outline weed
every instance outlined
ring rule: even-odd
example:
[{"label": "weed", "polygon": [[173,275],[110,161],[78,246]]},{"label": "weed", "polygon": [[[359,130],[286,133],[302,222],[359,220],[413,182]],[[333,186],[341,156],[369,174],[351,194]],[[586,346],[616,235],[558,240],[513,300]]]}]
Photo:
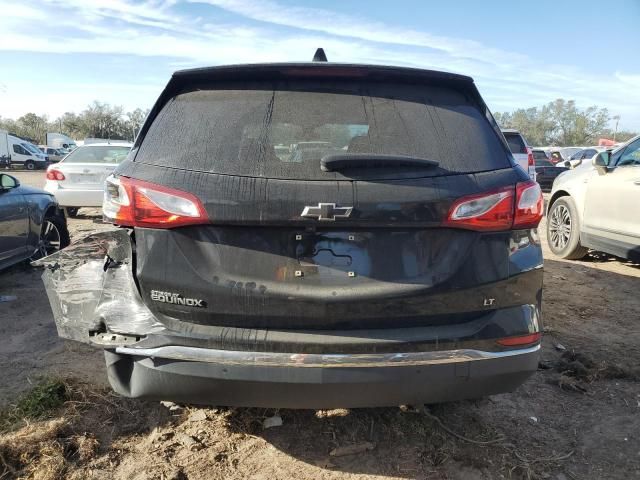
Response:
[{"label": "weed", "polygon": [[58,378],[44,378],[28,392],[20,398],[16,404],[0,411],[0,431],[5,431],[9,429],[22,419],[42,419],[50,415],[55,410],[64,404],[68,399],[68,390],[66,384]]}]

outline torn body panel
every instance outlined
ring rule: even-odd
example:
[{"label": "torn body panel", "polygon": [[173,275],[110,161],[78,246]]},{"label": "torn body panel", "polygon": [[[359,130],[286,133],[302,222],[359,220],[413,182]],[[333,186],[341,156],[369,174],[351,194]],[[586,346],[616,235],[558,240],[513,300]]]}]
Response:
[{"label": "torn body panel", "polygon": [[52,309],[59,336],[80,342],[103,345],[113,344],[122,345],[130,344],[132,339],[153,333],[162,333],[166,328],[155,319],[140,297],[132,274],[133,254],[131,230],[115,229],[109,231],[92,233],[63,250],[36,262],[35,266],[44,266],[43,280]]}]

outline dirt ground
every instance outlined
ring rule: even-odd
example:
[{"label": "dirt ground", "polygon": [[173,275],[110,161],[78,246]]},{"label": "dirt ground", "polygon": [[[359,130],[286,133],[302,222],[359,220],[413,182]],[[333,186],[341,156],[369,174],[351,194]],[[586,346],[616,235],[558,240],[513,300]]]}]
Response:
[{"label": "dirt ground", "polygon": [[[0,436],[0,478],[187,479],[384,479],[461,479],[534,478],[565,479],[640,478],[640,266],[601,254],[588,256],[584,261],[563,261],[553,257],[546,247],[543,224],[540,230],[545,256],[543,315],[545,330],[541,368],[517,391],[485,399],[432,406],[427,410],[390,408],[323,412],[282,410],[213,408],[205,409],[123,399],[108,391],[102,355],[94,349],[59,340],[38,272],[21,265],[0,273],[0,296],[16,296],[14,300],[0,303],[0,371],[0,405],[9,406],[41,376],[60,376],[68,380],[69,401],[48,421],[39,421]],[[81,212],[80,218],[69,221],[73,239],[96,227],[91,211]],[[42,172],[19,174],[23,182],[41,186]],[[275,416],[282,418],[282,426],[264,429],[263,420]]]}]

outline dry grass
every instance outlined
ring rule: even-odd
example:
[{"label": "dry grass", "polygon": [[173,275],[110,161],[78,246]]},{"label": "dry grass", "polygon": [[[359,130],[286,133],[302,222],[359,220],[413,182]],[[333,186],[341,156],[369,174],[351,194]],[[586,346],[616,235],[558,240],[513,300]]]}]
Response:
[{"label": "dry grass", "polygon": [[[339,476],[341,468],[369,471],[378,475],[409,478],[422,473],[435,472],[449,464],[466,464],[474,468],[498,471],[506,478],[538,478],[553,470],[572,454],[563,452],[555,456],[538,456],[517,445],[483,419],[472,402],[435,406],[429,410],[419,408],[316,411],[237,408],[214,408],[202,409],[186,407],[171,413],[157,402],[150,403],[118,397],[109,391],[76,382],[62,381],[65,401],[60,405],[44,392],[60,392],[51,381],[45,381],[3,415],[15,419],[10,429],[0,436],[0,479],[81,479],[99,472],[103,478],[130,478],[143,471],[150,477],[173,478],[172,469],[178,468],[191,478],[243,478],[247,472],[262,465],[274,465],[310,478],[329,472]],[[284,426],[264,430],[263,421],[277,413],[284,418]],[[340,452],[353,447],[359,447],[358,453],[345,456],[331,456],[330,452]],[[26,412],[34,413],[36,419],[25,417]],[[363,462],[358,468],[354,462]]]},{"label": "dry grass", "polygon": [[74,423],[86,408],[98,405],[87,400],[89,390],[85,384],[53,378],[44,378],[14,404],[0,411],[0,462],[0,479],[11,478],[24,478],[40,480],[52,480],[62,478],[70,462],[86,461],[96,454],[98,443],[93,434],[77,433]]}]

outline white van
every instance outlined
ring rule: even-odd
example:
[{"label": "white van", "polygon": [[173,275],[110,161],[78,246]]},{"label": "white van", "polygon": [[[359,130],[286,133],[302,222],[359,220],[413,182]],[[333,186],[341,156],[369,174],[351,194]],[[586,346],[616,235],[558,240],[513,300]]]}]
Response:
[{"label": "white van", "polygon": [[74,140],[67,136],[60,133],[50,132],[46,134],[46,143],[48,147],[59,149],[63,149],[67,153],[74,150],[77,146]]},{"label": "white van", "polygon": [[0,130],[0,168],[8,168],[10,163],[10,149],[8,139],[8,134],[5,130]]},{"label": "white van", "polygon": [[9,151],[11,166],[22,166],[29,170],[42,169],[46,169],[49,163],[48,156],[41,152],[37,147],[22,139],[8,134]]}]

